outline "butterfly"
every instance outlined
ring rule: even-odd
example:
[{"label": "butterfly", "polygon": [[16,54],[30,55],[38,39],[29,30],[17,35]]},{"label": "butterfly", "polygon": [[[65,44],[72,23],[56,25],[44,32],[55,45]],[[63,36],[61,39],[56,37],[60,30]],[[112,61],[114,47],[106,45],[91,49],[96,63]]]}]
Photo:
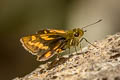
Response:
[{"label": "butterfly", "polygon": [[69,49],[73,46],[76,50],[76,48],[79,44],[81,46],[80,44],[82,40],[84,40],[89,43],[94,46],[93,44],[92,44],[88,41],[87,40],[87,39],[82,36],[85,34],[83,33],[87,31],[82,29],[85,28],[89,26],[97,23],[101,21],[101,20],[98,21],[92,24],[86,26],[82,28],[77,28],[70,30],[66,31],[62,30],[50,29],[46,29],[40,30],[35,34],[30,35],[22,37],[20,40],[20,41],[25,49],[31,53],[32,54],[37,56],[37,60],[40,61],[44,61],[48,60],[56,54],[58,55],[64,51],[64,50]]}]

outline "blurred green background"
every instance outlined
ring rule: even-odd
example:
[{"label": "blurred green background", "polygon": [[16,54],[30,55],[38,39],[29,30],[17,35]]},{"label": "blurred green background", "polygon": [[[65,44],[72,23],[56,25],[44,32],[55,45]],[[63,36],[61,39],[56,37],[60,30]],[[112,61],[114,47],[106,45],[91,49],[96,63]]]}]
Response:
[{"label": "blurred green background", "polygon": [[40,63],[41,62],[36,61],[35,57],[34,57],[22,47],[20,42],[19,39],[24,36],[27,35],[32,34],[41,29],[48,28],[57,29],[61,29],[65,30],[72,29],[78,27],[80,28],[84,26],[94,22],[100,19],[103,19],[103,21],[99,23],[88,28],[87,27],[87,32],[84,36],[91,42],[102,39],[107,35],[113,34],[120,31],[120,0],[33,0],[1,0],[0,3],[0,80],[9,80],[14,78],[18,76],[19,77],[23,76],[29,73],[35,69]]}]

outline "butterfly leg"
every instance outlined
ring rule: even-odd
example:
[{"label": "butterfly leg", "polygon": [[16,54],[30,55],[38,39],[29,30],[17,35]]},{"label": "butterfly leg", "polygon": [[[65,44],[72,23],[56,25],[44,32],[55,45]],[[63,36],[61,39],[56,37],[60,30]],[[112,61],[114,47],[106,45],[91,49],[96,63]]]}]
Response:
[{"label": "butterfly leg", "polygon": [[70,41],[67,46],[68,50],[69,49],[68,53],[69,52],[70,55],[70,48],[71,50],[70,45]]},{"label": "butterfly leg", "polygon": [[84,38],[83,38],[79,41],[80,51],[82,52],[81,42],[82,42]]},{"label": "butterfly leg", "polygon": [[80,44],[79,42],[80,50],[82,52],[81,42]]},{"label": "butterfly leg", "polygon": [[70,53],[70,46],[69,48],[69,55]]},{"label": "butterfly leg", "polygon": [[36,60],[39,61],[40,61],[40,56],[38,55]]},{"label": "butterfly leg", "polygon": [[96,46],[89,42],[86,38],[82,38],[80,41],[80,43],[83,39],[84,40],[91,45],[96,48],[98,46]]},{"label": "butterfly leg", "polygon": [[75,45],[75,51],[77,54],[77,49]]}]

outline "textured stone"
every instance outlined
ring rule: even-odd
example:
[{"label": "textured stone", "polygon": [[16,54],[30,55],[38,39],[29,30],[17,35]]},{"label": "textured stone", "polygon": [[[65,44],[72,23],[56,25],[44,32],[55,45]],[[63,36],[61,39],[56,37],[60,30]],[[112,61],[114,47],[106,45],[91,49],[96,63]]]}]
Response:
[{"label": "textured stone", "polygon": [[94,42],[93,44],[97,46],[95,47],[94,47],[91,45],[88,46],[83,49],[82,52],[76,53],[71,54],[68,58],[61,58],[56,62],[52,64],[53,63],[47,63],[39,66],[39,67],[29,74],[23,77],[19,78],[12,79],[15,80],[120,80],[120,33],[116,33],[118,34],[112,35],[107,36],[104,40]]}]

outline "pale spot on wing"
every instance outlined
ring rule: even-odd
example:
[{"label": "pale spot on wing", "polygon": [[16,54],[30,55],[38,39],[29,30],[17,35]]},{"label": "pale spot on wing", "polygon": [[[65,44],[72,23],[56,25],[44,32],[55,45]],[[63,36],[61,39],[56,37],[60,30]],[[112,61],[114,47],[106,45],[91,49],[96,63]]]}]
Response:
[{"label": "pale spot on wing", "polygon": [[56,38],[49,38],[49,36],[42,36],[41,34],[41,38],[45,40],[52,40]]},{"label": "pale spot on wing", "polygon": [[60,52],[64,51],[61,49],[57,49],[56,52],[60,53]]},{"label": "pale spot on wing", "polygon": [[65,33],[65,31],[63,30],[52,30],[51,28],[50,32],[53,33]]},{"label": "pale spot on wing", "polygon": [[41,49],[46,49],[44,50],[48,49],[48,46],[45,46],[41,43],[39,43],[38,47]]},{"label": "pale spot on wing", "polygon": [[44,33],[47,34],[47,31],[45,29]]},{"label": "pale spot on wing", "polygon": [[41,42],[38,42],[34,43],[34,46],[38,46],[40,43]]},{"label": "pale spot on wing", "polygon": [[34,36],[32,36],[32,41],[36,40],[36,37]]},{"label": "pale spot on wing", "polygon": [[55,50],[61,45],[59,44],[57,45],[52,49]]},{"label": "pale spot on wing", "polygon": [[50,51],[46,53],[45,56],[46,58],[50,56],[51,56],[51,51]]},{"label": "pale spot on wing", "polygon": [[34,45],[34,42],[33,44],[30,40],[28,43],[30,45]]}]

